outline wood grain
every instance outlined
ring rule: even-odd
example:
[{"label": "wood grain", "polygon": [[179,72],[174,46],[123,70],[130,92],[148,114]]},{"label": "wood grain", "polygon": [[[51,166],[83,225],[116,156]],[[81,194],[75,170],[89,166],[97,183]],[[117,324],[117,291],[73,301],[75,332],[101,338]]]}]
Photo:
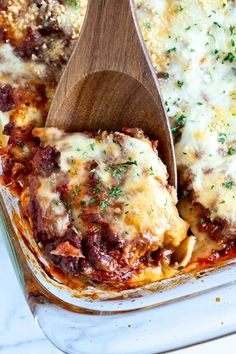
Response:
[{"label": "wood grain", "polygon": [[53,126],[69,131],[74,131],[119,130],[123,127],[141,127],[149,137],[159,140],[159,149],[161,157],[168,168],[170,184],[177,186],[176,166],[173,143],[169,125],[163,105],[157,78],[144,44],[135,14],[133,2],[129,0],[89,0],[88,8],[83,27],[77,44],[60,81],[47,118],[46,126]]}]

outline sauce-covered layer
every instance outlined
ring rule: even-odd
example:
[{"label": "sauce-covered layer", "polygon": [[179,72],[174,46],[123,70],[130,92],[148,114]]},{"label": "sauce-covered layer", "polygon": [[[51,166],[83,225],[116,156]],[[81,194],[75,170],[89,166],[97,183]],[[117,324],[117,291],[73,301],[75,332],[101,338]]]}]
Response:
[{"label": "sauce-covered layer", "polygon": [[[40,146],[33,149],[32,172],[29,177],[29,186],[22,195],[22,202],[26,215],[30,217],[37,242],[43,246],[47,255],[54,264],[66,272],[104,282],[127,281],[131,282],[135,274],[135,283],[145,270],[149,269],[149,280],[153,271],[153,281],[162,277],[162,262],[177,269],[181,261],[189,262],[191,255],[194,238],[190,236],[191,241],[178,262],[176,256],[179,247],[183,250],[182,241],[186,240],[188,224],[179,217],[175,204],[177,202],[174,189],[168,185],[166,168],[158,156],[156,147],[158,143],[149,141],[140,129],[124,129],[124,133],[73,133],[67,134],[55,128],[35,128],[32,135],[40,140]],[[186,261],[186,252],[190,253]]]}]

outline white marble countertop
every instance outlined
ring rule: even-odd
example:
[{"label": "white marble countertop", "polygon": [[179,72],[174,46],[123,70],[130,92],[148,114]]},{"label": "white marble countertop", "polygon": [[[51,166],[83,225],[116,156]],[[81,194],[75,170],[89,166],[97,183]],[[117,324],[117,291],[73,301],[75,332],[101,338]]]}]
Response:
[{"label": "white marble countertop", "polygon": [[[1,286],[0,297],[0,354],[60,354],[61,352],[57,349],[46,339],[34,320],[27,306],[15,275],[7,253],[6,248],[0,235],[0,282]],[[236,334],[225,338],[171,353],[174,354],[221,354],[219,353],[235,354],[236,340]]]}]

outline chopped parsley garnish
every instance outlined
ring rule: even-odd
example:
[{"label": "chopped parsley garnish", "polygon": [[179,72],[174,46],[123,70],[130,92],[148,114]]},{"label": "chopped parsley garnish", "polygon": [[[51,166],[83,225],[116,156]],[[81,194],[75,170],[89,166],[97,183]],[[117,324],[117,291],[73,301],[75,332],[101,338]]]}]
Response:
[{"label": "chopped parsley garnish", "polygon": [[153,167],[151,165],[150,170],[150,175],[154,175]]},{"label": "chopped parsley garnish", "polygon": [[122,179],[123,176],[127,170],[127,166],[121,165],[118,166],[118,167],[114,169],[112,173],[112,177],[116,177],[120,179]]},{"label": "chopped parsley garnish", "polygon": [[228,150],[227,154],[230,155],[234,155],[236,153],[236,149],[233,147],[229,147]]},{"label": "chopped parsley garnish", "polygon": [[230,34],[233,35],[234,33],[235,26],[233,26],[231,25],[229,29],[230,30]]},{"label": "chopped parsley garnish", "polygon": [[103,210],[104,209],[106,208],[108,204],[108,200],[104,200],[100,202],[100,206]]},{"label": "chopped parsley garnish", "polygon": [[204,218],[200,218],[199,222],[202,226],[205,222]]},{"label": "chopped parsley garnish", "polygon": [[229,61],[230,63],[234,63],[232,62],[236,61],[236,56],[234,55],[230,52],[225,56],[225,57],[222,62],[223,64],[225,61]]},{"label": "chopped parsley garnish", "polygon": [[125,163],[131,165],[133,164],[137,166],[137,160],[132,160],[132,159],[130,156],[128,159],[129,161]]},{"label": "chopped parsley garnish", "polygon": [[176,124],[172,129],[171,128],[172,133],[176,133],[178,132],[180,128],[184,126],[186,121],[186,116],[184,115],[179,115],[181,116],[177,119]]},{"label": "chopped parsley garnish", "polygon": [[150,22],[145,22],[144,25],[145,28],[150,29],[151,29],[152,25]]},{"label": "chopped parsley garnish", "polygon": [[224,144],[226,139],[226,134],[224,133],[219,133],[218,142],[221,142],[219,143]]},{"label": "chopped parsley garnish", "polygon": [[168,72],[163,72],[163,76],[166,78],[169,78],[170,76]]},{"label": "chopped parsley garnish", "polygon": [[177,86],[180,88],[183,86],[184,82],[179,80],[177,82]]},{"label": "chopped parsley garnish", "polygon": [[90,147],[92,151],[94,151],[95,143],[93,143],[89,144]]},{"label": "chopped parsley garnish", "polygon": [[228,189],[232,189],[233,185],[234,185],[233,181],[229,181],[222,183],[222,186]]},{"label": "chopped parsley garnish", "polygon": [[98,201],[98,197],[91,197],[89,200],[90,205],[91,204],[94,204]]},{"label": "chopped parsley garnish", "polygon": [[56,205],[59,205],[63,202],[61,200],[57,199],[53,199],[53,203]]},{"label": "chopped parsley garnish", "polygon": [[79,9],[80,5],[79,7],[78,0],[64,0],[64,3],[68,3],[69,5],[74,6],[74,7],[76,10]]},{"label": "chopped parsley garnish", "polygon": [[184,10],[184,8],[180,5],[178,9],[179,11],[180,12]]},{"label": "chopped parsley garnish", "polygon": [[174,47],[169,49],[168,48],[167,53],[176,52],[176,47]]},{"label": "chopped parsley garnish", "polygon": [[79,205],[85,205],[87,203],[83,200],[82,199],[79,203],[81,204]]},{"label": "chopped parsley garnish", "polygon": [[109,191],[109,196],[112,197],[119,197],[121,195],[122,191],[118,186],[115,186],[114,188]]},{"label": "chopped parsley garnish", "polygon": [[72,193],[73,196],[77,196],[81,190],[82,183],[81,185],[81,183],[76,187],[75,188]]},{"label": "chopped parsley garnish", "polygon": [[213,24],[220,28],[221,28],[221,26],[218,22],[214,21]]}]

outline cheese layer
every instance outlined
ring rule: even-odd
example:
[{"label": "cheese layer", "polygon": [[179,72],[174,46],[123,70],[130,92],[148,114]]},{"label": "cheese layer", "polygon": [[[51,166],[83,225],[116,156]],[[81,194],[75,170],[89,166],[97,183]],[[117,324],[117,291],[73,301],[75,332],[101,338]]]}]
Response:
[{"label": "cheese layer", "polygon": [[[188,226],[179,216],[177,212],[175,191],[168,185],[166,168],[158,156],[150,141],[137,129],[138,138],[120,133],[109,133],[103,132],[92,135],[88,133],[71,133],[67,134],[55,128],[35,128],[33,134],[42,141],[40,147],[35,153],[33,160],[36,176],[31,177],[29,197],[29,208],[31,217],[36,234],[36,238],[43,242],[47,239],[53,243],[51,254],[55,256],[65,256],[65,247],[57,244],[58,240],[66,236],[72,228],[82,239],[82,244],[77,262],[84,257],[94,266],[96,271],[118,272],[135,273],[135,267],[147,268],[153,265],[154,271],[158,264],[155,265],[156,252],[160,250],[169,250],[169,257],[186,237]],[[100,248],[96,257],[91,255],[90,237],[102,237]],[[110,251],[109,246],[104,246],[112,239],[120,244]],[[104,265],[105,261],[101,261],[101,255],[106,254],[110,257],[109,264]],[[54,160],[48,155],[49,147],[56,152]],[[31,204],[37,205],[37,216]],[[117,261],[120,256],[124,265],[119,264],[121,260]],[[114,253],[120,251],[118,259]],[[47,165],[42,164],[47,158]],[[82,265],[80,272],[85,272]],[[55,169],[49,167],[54,163]],[[68,256],[72,255],[67,248]],[[37,188],[35,188],[35,180],[37,180]]]},{"label": "cheese layer", "polygon": [[167,112],[170,118],[173,133],[176,139],[176,153],[179,170],[188,169],[186,176],[191,185],[193,199],[209,210],[211,220],[218,218],[224,219],[231,223],[236,223],[236,59],[236,7],[234,1],[212,0],[186,0],[174,1],[170,0],[146,1],[136,1],[136,2],[145,40],[155,68],[161,79],[161,86]]}]

